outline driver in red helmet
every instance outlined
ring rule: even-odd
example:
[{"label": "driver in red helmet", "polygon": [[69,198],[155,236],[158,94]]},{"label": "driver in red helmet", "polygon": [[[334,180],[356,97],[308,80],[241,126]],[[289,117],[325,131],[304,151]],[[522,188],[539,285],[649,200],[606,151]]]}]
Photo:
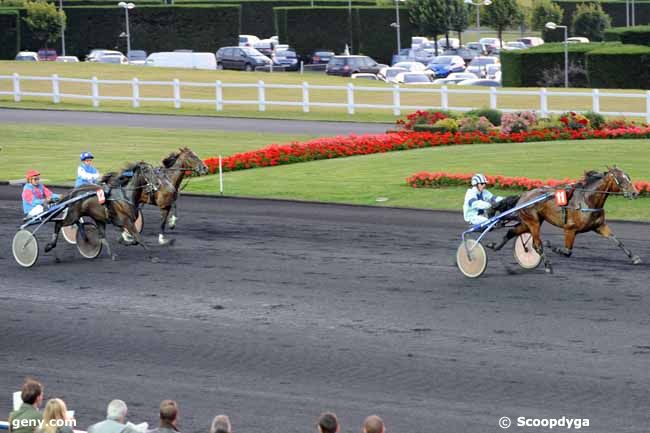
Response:
[{"label": "driver in red helmet", "polygon": [[22,193],[23,210],[25,215],[30,217],[40,214],[45,210],[45,206],[51,201],[59,200],[61,196],[52,192],[40,182],[40,173],[36,170],[31,169],[27,172],[25,177],[27,182],[24,186]]}]

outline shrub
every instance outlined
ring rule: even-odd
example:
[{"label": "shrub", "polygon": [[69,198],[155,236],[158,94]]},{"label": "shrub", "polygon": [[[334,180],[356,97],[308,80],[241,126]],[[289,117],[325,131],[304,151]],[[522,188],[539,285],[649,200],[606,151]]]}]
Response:
[{"label": "shrub", "polygon": [[568,112],[561,114],[559,119],[567,128],[575,130],[582,129],[590,129],[590,123],[589,119],[585,116],[581,114],[574,112]]},{"label": "shrub", "polygon": [[605,40],[610,41],[619,41],[625,44],[650,45],[650,25],[644,25],[646,26],[624,27],[617,27],[611,28],[605,31]]},{"label": "shrub", "polygon": [[532,126],[536,123],[537,117],[533,111],[523,111],[521,112],[507,113],[502,116],[501,123],[501,129],[502,133],[507,134],[524,132],[528,132]]},{"label": "shrub", "polygon": [[565,125],[557,118],[541,118],[532,126],[531,131],[557,130],[561,130],[565,128]]},{"label": "shrub", "polygon": [[589,121],[592,128],[597,129],[601,129],[604,125],[606,121],[604,116],[598,113],[592,111],[588,111],[584,113],[584,115]]},{"label": "shrub", "polygon": [[475,109],[470,111],[466,113],[467,116],[474,117],[478,118],[483,117],[487,118],[492,125],[497,126],[501,125],[501,118],[503,114],[500,110],[488,108],[483,108],[479,109]]},{"label": "shrub", "polygon": [[548,0],[538,0],[533,2],[531,22],[532,28],[534,30],[541,31],[545,29],[545,24],[550,21],[550,22],[561,23],[565,11],[558,5]]},{"label": "shrub", "polygon": [[598,88],[619,88],[650,89],[650,47],[646,46],[626,45],[619,45],[611,47],[604,47],[587,54],[587,68],[591,87]]},{"label": "shrub", "polygon": [[575,13],[572,19],[572,25],[573,33],[577,36],[583,36],[588,38],[592,41],[603,41],[605,37],[605,30],[611,27],[611,18],[603,10],[600,4],[596,3],[578,5]]},{"label": "shrub", "polygon": [[460,132],[472,132],[477,131],[486,134],[491,130],[494,126],[486,117],[483,116],[479,117],[469,117],[463,118],[458,121],[459,129]]},{"label": "shrub", "polygon": [[451,118],[448,118],[437,121],[433,126],[437,128],[439,132],[449,132],[453,133],[457,132],[459,128],[459,124],[455,119]]},{"label": "shrub", "polygon": [[419,110],[408,115],[405,120],[401,119],[396,122],[398,128],[409,131],[410,130],[414,130],[415,125],[433,125],[438,121],[453,116],[451,112],[444,110]]}]

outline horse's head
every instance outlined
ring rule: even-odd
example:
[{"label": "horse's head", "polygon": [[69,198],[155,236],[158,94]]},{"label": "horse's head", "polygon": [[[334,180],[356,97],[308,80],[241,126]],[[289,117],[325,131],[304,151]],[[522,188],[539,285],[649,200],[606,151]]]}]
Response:
[{"label": "horse's head", "polygon": [[141,188],[146,193],[156,192],[160,187],[161,183],[152,165],[143,161],[139,161],[133,168],[134,180],[136,188]]},{"label": "horse's head", "polygon": [[179,149],[178,159],[181,161],[181,168],[186,170],[191,171],[200,175],[204,175],[209,172],[208,168],[204,162],[193,151],[187,147]]},{"label": "horse's head", "polygon": [[618,167],[614,166],[614,167],[609,168],[605,175],[613,180],[612,192],[621,192],[626,198],[631,199],[635,199],[640,194],[632,182],[628,174],[623,171]]}]

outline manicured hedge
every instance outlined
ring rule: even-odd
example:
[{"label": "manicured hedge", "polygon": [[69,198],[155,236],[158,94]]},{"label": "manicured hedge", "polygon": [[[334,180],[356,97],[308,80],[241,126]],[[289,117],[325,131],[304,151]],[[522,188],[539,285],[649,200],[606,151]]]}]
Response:
[{"label": "manicured hedge", "polygon": [[[392,54],[396,51],[396,31],[389,24],[395,21],[395,9],[391,7],[353,7],[351,17],[347,7],[328,7],[308,8],[278,7],[274,9],[277,30],[281,41],[288,43],[300,53],[305,54],[320,48],[331,49],[338,53],[343,51],[346,44],[352,44],[351,52],[368,55],[380,62],[386,63],[390,62]],[[400,8],[401,39],[403,48],[409,46],[413,31],[405,8]]]},{"label": "manicured hedge", "polygon": [[12,10],[0,10],[0,59],[14,59],[20,48],[20,24],[18,11]]},{"label": "manicured hedge", "polygon": [[[131,49],[142,49],[150,52],[180,49],[215,52],[220,46],[237,44],[239,13],[239,5],[196,5],[192,6],[139,6],[129,12],[130,21]],[[125,30],[124,12],[121,8],[102,6],[65,7],[67,18],[66,45],[67,53],[83,58],[92,48],[102,48],[126,50],[126,41],[118,36]],[[34,39],[27,25],[21,25],[22,49],[36,50],[42,44]],[[25,15],[25,11],[21,9],[21,17]]]},{"label": "manicured hedge", "polygon": [[650,45],[650,24],[645,26],[625,27],[616,27],[606,30],[605,35],[605,40],[610,41],[618,41],[624,44]]},{"label": "manicured hedge", "polygon": [[[603,1],[598,1],[601,5],[603,9],[612,19],[612,26],[626,26],[626,6],[625,1],[615,1],[605,0]],[[563,21],[562,24],[570,26],[572,18],[578,4],[594,2],[595,1],[571,0],[554,0],[554,2],[564,9]],[[636,8],[636,18],[635,22],[639,24],[645,24],[650,23],[650,1],[639,0],[635,0]]]},{"label": "manicured hedge", "polygon": [[591,87],[598,88],[617,88],[650,89],[650,47],[646,46],[624,45],[603,48],[587,53],[587,68]]}]

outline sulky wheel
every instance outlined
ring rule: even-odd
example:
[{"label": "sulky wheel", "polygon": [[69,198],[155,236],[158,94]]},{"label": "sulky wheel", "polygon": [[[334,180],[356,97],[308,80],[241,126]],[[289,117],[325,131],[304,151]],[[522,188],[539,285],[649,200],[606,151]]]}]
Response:
[{"label": "sulky wheel", "polygon": [[102,244],[99,235],[99,230],[95,224],[90,222],[82,223],[82,229],[78,230],[76,237],[76,241],[77,247],[80,253],[84,258],[93,259],[99,256],[102,250]]},{"label": "sulky wheel", "polygon": [[524,233],[516,237],[514,249],[514,257],[520,266],[525,269],[534,269],[540,264],[542,259],[533,246],[533,239],[530,233]]},{"label": "sulky wheel", "polygon": [[456,261],[458,267],[465,276],[471,278],[476,278],[483,274],[487,266],[487,255],[483,246],[478,242],[472,239],[468,239],[461,243],[457,250]]},{"label": "sulky wheel", "polygon": [[78,230],[78,228],[76,224],[74,224],[69,226],[65,226],[61,228],[61,233],[66,242],[70,244],[76,244],[76,238]]},{"label": "sulky wheel", "polygon": [[39,249],[37,240],[31,232],[27,230],[19,230],[13,238],[12,249],[14,257],[18,264],[24,267],[31,267],[36,263],[39,253]]}]

